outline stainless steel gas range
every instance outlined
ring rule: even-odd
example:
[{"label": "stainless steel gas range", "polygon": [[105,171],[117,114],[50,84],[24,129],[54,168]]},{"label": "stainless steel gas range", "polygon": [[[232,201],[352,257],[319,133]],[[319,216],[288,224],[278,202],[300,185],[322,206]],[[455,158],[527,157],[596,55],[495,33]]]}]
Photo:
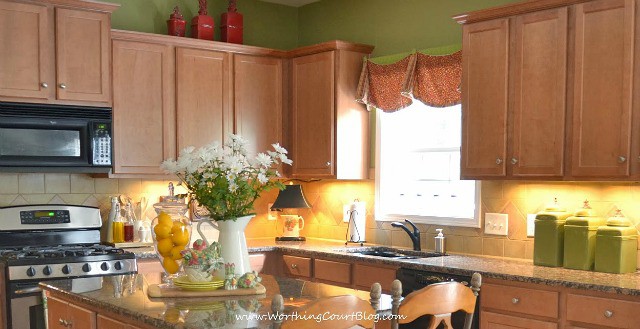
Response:
[{"label": "stainless steel gas range", "polygon": [[18,329],[27,328],[45,328],[45,314],[42,301],[42,294],[37,282],[56,280],[68,285],[73,292],[81,292],[100,289],[103,276],[132,274],[138,272],[134,253],[117,248],[100,244],[100,229],[102,222],[98,208],[83,206],[61,205],[32,205],[0,208],[0,295],[5,300],[0,300],[0,305],[5,304],[5,308],[0,308],[1,327]]}]

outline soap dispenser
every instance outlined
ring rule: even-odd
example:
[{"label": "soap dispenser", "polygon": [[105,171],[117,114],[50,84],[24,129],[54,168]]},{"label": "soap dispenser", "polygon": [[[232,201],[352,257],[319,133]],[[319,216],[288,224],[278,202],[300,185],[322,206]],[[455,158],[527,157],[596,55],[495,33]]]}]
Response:
[{"label": "soap dispenser", "polygon": [[438,253],[444,254],[445,252],[445,238],[442,232],[444,230],[442,229],[436,229],[436,230],[438,233],[436,237],[435,238],[435,252]]}]

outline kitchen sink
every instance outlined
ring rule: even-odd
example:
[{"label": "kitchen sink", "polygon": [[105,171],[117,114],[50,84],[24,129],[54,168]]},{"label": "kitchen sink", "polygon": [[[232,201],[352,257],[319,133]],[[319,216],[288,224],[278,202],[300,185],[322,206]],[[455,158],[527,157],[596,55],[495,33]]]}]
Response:
[{"label": "kitchen sink", "polygon": [[397,259],[410,259],[425,258],[446,256],[446,254],[432,252],[420,251],[407,250],[387,247],[367,247],[365,248],[359,248],[347,250],[348,253],[358,254],[368,256],[372,256],[388,258]]}]

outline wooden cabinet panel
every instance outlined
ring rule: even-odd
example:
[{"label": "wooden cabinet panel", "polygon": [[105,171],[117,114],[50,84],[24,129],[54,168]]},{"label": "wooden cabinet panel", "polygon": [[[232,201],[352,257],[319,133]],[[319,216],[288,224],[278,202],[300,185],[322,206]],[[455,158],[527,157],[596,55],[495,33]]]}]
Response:
[{"label": "wooden cabinet panel", "polygon": [[292,177],[310,175],[317,177],[331,177],[335,175],[334,169],[335,117],[334,96],[335,76],[335,51],[321,53],[294,58],[292,62],[292,97],[293,101],[292,116],[292,147],[290,153],[293,161],[292,168]]},{"label": "wooden cabinet panel", "polygon": [[56,30],[57,98],[61,100],[70,100],[104,102],[109,102],[111,97],[110,90],[110,33],[109,14],[69,9],[56,8]]},{"label": "wooden cabinet panel", "polygon": [[574,176],[622,177],[629,175],[630,130],[633,60],[634,18],[635,0],[601,0],[575,5],[575,65],[573,109],[572,159],[571,172]]},{"label": "wooden cabinet panel", "polygon": [[552,291],[547,291],[518,287],[489,284],[482,284],[482,295],[481,304],[482,308],[491,308],[506,311],[511,313],[514,312],[553,318],[557,318],[559,313],[559,301],[558,292]]},{"label": "wooden cabinet panel", "polygon": [[273,149],[270,144],[277,143],[283,144],[282,134],[283,84],[283,66],[282,59],[270,57],[263,57],[247,55],[234,55],[234,105],[235,131],[248,141],[247,149],[250,156],[254,156],[258,153]]},{"label": "wooden cabinet panel", "polygon": [[614,328],[636,328],[640,320],[640,315],[637,310],[640,309],[640,302],[635,302],[572,294],[567,294],[567,320],[572,321],[586,323]]},{"label": "wooden cabinet panel", "polygon": [[397,268],[389,268],[359,264],[357,263],[354,265],[353,278],[356,288],[367,290],[371,288],[372,284],[377,282],[380,283],[383,290],[389,292],[391,289],[391,285],[396,276]]},{"label": "wooden cabinet panel", "polygon": [[483,329],[554,329],[558,328],[557,323],[536,320],[518,317],[483,311],[480,316],[480,328]]},{"label": "wooden cabinet panel", "polygon": [[64,329],[68,328],[63,321],[66,321],[67,303],[63,301],[57,299],[53,297],[49,297],[47,300],[47,321],[48,325],[47,328],[52,329]]},{"label": "wooden cabinet panel", "polygon": [[48,311],[47,316],[48,328],[58,329],[75,328],[91,329],[96,328],[96,313],[73,304],[58,299],[54,297],[47,297],[47,309]]},{"label": "wooden cabinet panel", "polygon": [[183,48],[176,48],[176,97],[177,107],[176,111],[177,127],[177,151],[189,146],[201,147],[214,141],[223,142],[227,134],[232,131],[232,121],[230,105],[230,79],[229,54],[222,52]]},{"label": "wooden cabinet panel", "polygon": [[283,258],[284,268],[283,268],[285,276],[286,275],[304,277],[308,278],[311,277],[311,259],[306,257],[300,257],[284,255]]},{"label": "wooden cabinet panel", "polygon": [[486,176],[495,177],[506,175],[507,108],[508,78],[508,39],[509,31],[508,18],[471,24],[463,26],[463,40],[462,119],[461,174],[462,178]]},{"label": "wooden cabinet panel", "polygon": [[352,281],[351,280],[351,263],[346,263],[333,261],[314,259],[314,278],[320,280],[349,285]]},{"label": "wooden cabinet panel", "polygon": [[[50,29],[50,10],[43,5],[2,1],[0,5],[0,30],[8,33],[0,33],[0,72],[0,96],[34,98],[46,99],[52,97],[55,86],[53,64],[53,35]],[[19,31],[19,33],[9,32],[10,31]]]},{"label": "wooden cabinet panel", "polygon": [[87,329],[96,328],[96,313],[88,310],[79,306],[69,303],[68,308],[67,315],[70,323],[69,327],[74,328],[80,328]]},{"label": "wooden cabinet panel", "polygon": [[523,176],[563,176],[565,127],[567,32],[567,7],[519,16],[515,20],[515,53],[513,61],[513,84],[512,131],[510,135],[511,155],[509,159],[512,175],[516,177]]},{"label": "wooden cabinet panel", "polygon": [[113,119],[114,141],[114,173],[163,174],[159,166],[166,158],[176,158],[174,87],[174,57],[170,47],[165,45],[118,40],[113,40],[113,58],[114,102]]}]

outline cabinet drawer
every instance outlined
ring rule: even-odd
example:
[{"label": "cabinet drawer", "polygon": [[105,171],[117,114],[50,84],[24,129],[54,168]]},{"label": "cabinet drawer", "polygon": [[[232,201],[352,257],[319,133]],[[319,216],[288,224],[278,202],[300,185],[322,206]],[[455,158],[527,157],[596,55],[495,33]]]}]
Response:
[{"label": "cabinet drawer", "polygon": [[314,259],[314,277],[317,279],[335,282],[337,283],[350,284],[351,282],[351,264],[347,263],[338,262],[325,260]]},{"label": "cabinet drawer", "polygon": [[370,289],[373,283],[377,282],[381,284],[381,286],[384,291],[390,291],[392,282],[396,277],[396,268],[389,268],[366,265],[355,264],[354,271],[354,282],[357,288],[368,290]]},{"label": "cabinet drawer", "polygon": [[558,317],[558,292],[538,290],[526,288],[507,286],[488,284],[483,284],[481,289],[482,293],[481,304],[482,308],[490,308],[513,312],[556,318]]},{"label": "cabinet drawer", "polygon": [[640,303],[636,302],[627,301],[596,297],[573,294],[567,294],[567,320],[572,321],[587,323],[617,328],[637,328],[638,323],[640,323],[640,315],[638,311],[640,308]]},{"label": "cabinet drawer", "polygon": [[524,318],[520,317],[509,316],[501,314],[482,311],[480,317],[480,327],[483,329],[499,328],[510,329],[558,329],[558,324],[556,323]]},{"label": "cabinet drawer", "polygon": [[283,257],[284,265],[284,273],[287,275],[306,277],[311,277],[311,259],[306,257],[300,257],[284,255]]}]

